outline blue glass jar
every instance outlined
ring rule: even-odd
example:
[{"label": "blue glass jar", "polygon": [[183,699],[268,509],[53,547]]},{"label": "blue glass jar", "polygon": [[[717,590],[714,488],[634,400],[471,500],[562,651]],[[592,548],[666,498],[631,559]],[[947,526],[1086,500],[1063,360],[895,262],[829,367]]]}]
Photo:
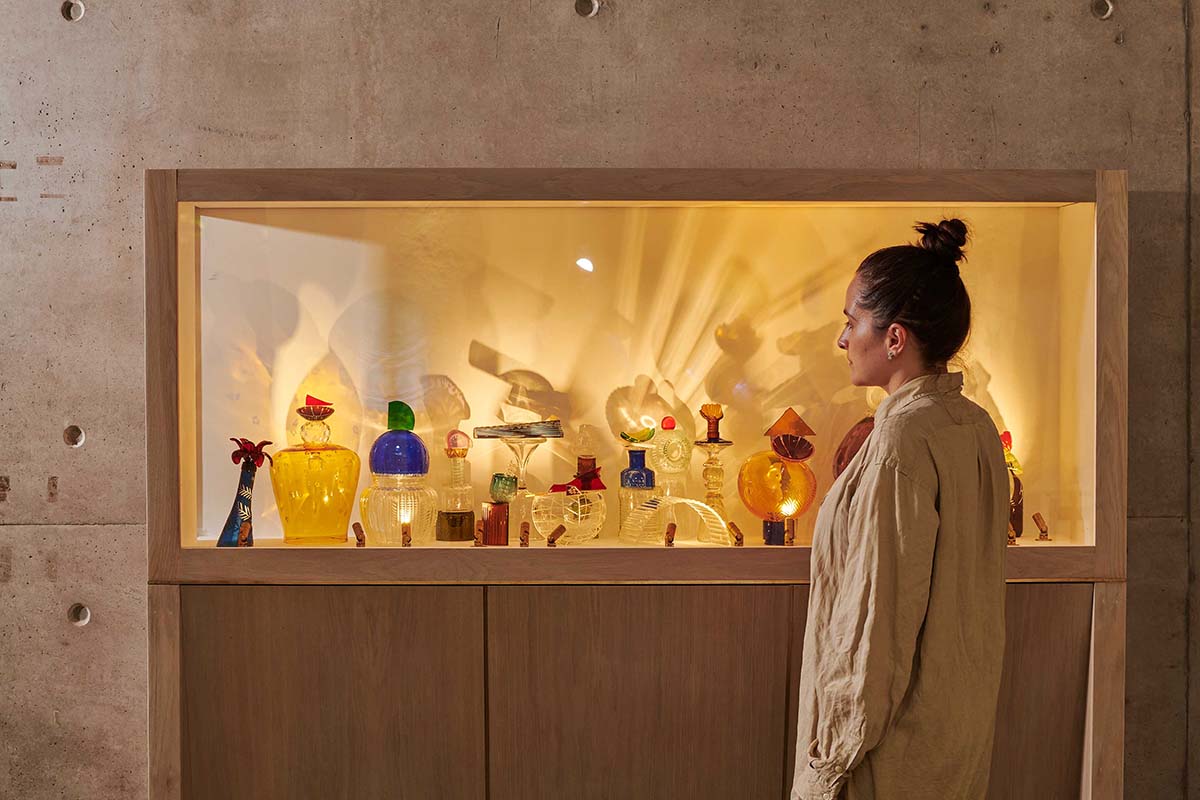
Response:
[{"label": "blue glass jar", "polygon": [[421,438],[413,432],[415,417],[410,407],[401,401],[391,401],[388,410],[388,430],[378,437],[370,450],[369,463],[373,482],[364,492],[360,500],[360,514],[368,536],[368,545],[402,545],[429,542],[434,539],[437,509],[437,492],[426,484],[430,458]]}]

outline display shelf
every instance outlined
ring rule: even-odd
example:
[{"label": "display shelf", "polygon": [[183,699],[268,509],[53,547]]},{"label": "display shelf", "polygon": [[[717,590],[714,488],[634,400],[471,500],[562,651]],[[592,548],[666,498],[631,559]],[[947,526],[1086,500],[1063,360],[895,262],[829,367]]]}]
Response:
[{"label": "display shelf", "polygon": [[[875,248],[910,239],[915,220],[954,215],[966,219],[974,232],[962,271],[974,303],[974,332],[960,364],[967,394],[989,411],[1000,429],[1011,429],[1025,473],[1025,534],[1009,553],[1010,580],[1108,580],[1124,576],[1126,225],[1122,173],[889,173],[637,171],[618,190],[610,171],[265,171],[151,173],[147,182],[147,277],[151,440],[151,576],[154,581],[477,582],[806,581],[815,505],[798,520],[797,547],[767,547],[735,488],[741,462],[768,444],[761,433],[788,407],[814,428],[817,503],[832,482],[832,456],[841,436],[883,396],[848,386],[844,359],[835,347],[844,287],[859,259]],[[214,551],[238,478],[226,452],[230,435],[295,445],[306,393],[334,401],[333,438],[363,459],[354,497],[370,482],[365,454],[383,426],[389,399],[409,401],[430,454],[429,485],[438,489],[448,474],[438,443],[447,431],[555,415],[568,435],[537,448],[529,465],[530,488],[541,492],[574,472],[574,441],[585,424],[601,433],[597,454],[608,487],[608,519],[596,541],[551,549],[535,534],[529,548],[498,549],[438,542],[411,548],[324,546],[283,545],[271,481],[263,470],[254,486],[254,547]],[[714,400],[726,407],[725,507],[746,537],[746,548],[697,547],[683,527],[675,548],[633,547],[616,536],[621,420],[675,415],[691,439],[703,433],[698,407]],[[479,441],[471,452],[476,500],[487,498],[487,475],[504,470],[510,453],[501,444]],[[695,453],[682,492],[703,500],[699,453]],[[1052,541],[1038,543],[1033,512],[1049,520]]]},{"label": "display shelf", "polygon": [[[768,583],[806,584],[809,580],[810,547],[719,549],[703,547],[641,547],[475,548],[468,546],[433,548],[297,548],[257,546],[249,549],[213,548],[184,550],[179,578],[183,583],[280,584],[461,584]],[[1006,575],[1009,581],[1104,581],[1095,547],[1040,547],[1009,548]]]}]

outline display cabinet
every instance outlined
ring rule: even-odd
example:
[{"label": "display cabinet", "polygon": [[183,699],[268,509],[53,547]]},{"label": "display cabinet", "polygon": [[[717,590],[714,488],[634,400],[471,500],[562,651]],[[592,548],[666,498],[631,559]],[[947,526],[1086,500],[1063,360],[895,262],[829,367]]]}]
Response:
[{"label": "display cabinet", "polygon": [[[972,231],[962,275],[973,300],[974,331],[958,361],[967,394],[990,413],[1004,436],[1013,476],[1008,663],[1000,726],[1037,730],[1049,707],[1058,709],[1046,758],[1076,764],[1053,778],[1098,798],[1121,795],[1126,499],[1127,190],[1125,172],[909,172],[774,170],[368,170],[150,170],[145,183],[152,786],[156,797],[218,797],[207,765],[239,759],[234,797],[289,791],[288,775],[402,797],[539,797],[553,785],[602,798],[595,781],[623,762],[622,797],[725,796],[719,786],[750,786],[755,798],[786,795],[794,740],[794,701],[815,509],[883,394],[849,385],[845,358],[837,348],[845,287],[871,250],[912,240],[916,221],[959,216]],[[281,769],[283,754],[303,752],[308,740],[273,736],[243,711],[257,703],[337,741],[331,758],[366,758],[375,784],[316,768]],[[431,660],[406,656],[406,669],[440,687],[417,703],[398,675],[367,720],[290,708],[290,703],[369,703],[380,651],[418,646]],[[636,758],[687,729],[711,746],[711,777]],[[992,795],[1019,797],[1020,778],[1041,776],[1027,749],[998,733]],[[289,678],[284,651],[347,672],[363,689],[349,694],[318,679]],[[590,692],[643,699],[589,729],[573,717]],[[244,657],[250,686],[228,694],[213,679]],[[680,642],[657,666],[630,656],[654,640]],[[1067,642],[1079,643],[1058,665],[1017,671]],[[403,779],[385,756],[392,745],[419,757]],[[259,741],[251,752],[224,747],[222,735]],[[605,727],[639,740],[601,745]],[[717,716],[689,707],[719,695]],[[644,720],[640,711],[659,700],[668,712]],[[760,652],[765,664],[740,663],[748,650]],[[326,648],[336,646],[350,663],[329,661]]]}]

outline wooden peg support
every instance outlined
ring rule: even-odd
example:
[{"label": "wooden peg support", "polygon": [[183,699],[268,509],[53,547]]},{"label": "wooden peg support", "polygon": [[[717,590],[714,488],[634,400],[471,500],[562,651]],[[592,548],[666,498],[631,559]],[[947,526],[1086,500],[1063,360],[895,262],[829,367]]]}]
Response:
[{"label": "wooden peg support", "polygon": [[1048,536],[1048,526],[1043,516],[1039,513],[1034,513],[1032,518],[1039,531],[1038,541],[1048,541],[1052,538]]}]

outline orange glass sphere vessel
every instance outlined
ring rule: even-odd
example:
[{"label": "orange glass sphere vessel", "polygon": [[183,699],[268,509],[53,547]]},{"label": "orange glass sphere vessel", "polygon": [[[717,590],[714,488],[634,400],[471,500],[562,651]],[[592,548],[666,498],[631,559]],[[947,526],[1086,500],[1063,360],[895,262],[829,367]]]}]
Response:
[{"label": "orange glass sphere vessel", "polygon": [[817,480],[812,470],[805,462],[785,460],[772,451],[762,451],[752,455],[743,463],[738,476],[738,491],[743,502],[749,510],[761,519],[768,521],[779,522],[802,515],[813,503],[817,489]]},{"label": "orange glass sphere vessel", "polygon": [[765,434],[771,439],[771,449],[752,454],[743,464],[738,473],[738,489],[741,500],[750,511],[764,521],[763,527],[764,543],[771,545],[785,545],[785,521],[800,516],[808,510],[817,495],[817,478],[806,462],[813,452],[813,446],[803,437],[814,433],[794,411],[789,409]]}]

